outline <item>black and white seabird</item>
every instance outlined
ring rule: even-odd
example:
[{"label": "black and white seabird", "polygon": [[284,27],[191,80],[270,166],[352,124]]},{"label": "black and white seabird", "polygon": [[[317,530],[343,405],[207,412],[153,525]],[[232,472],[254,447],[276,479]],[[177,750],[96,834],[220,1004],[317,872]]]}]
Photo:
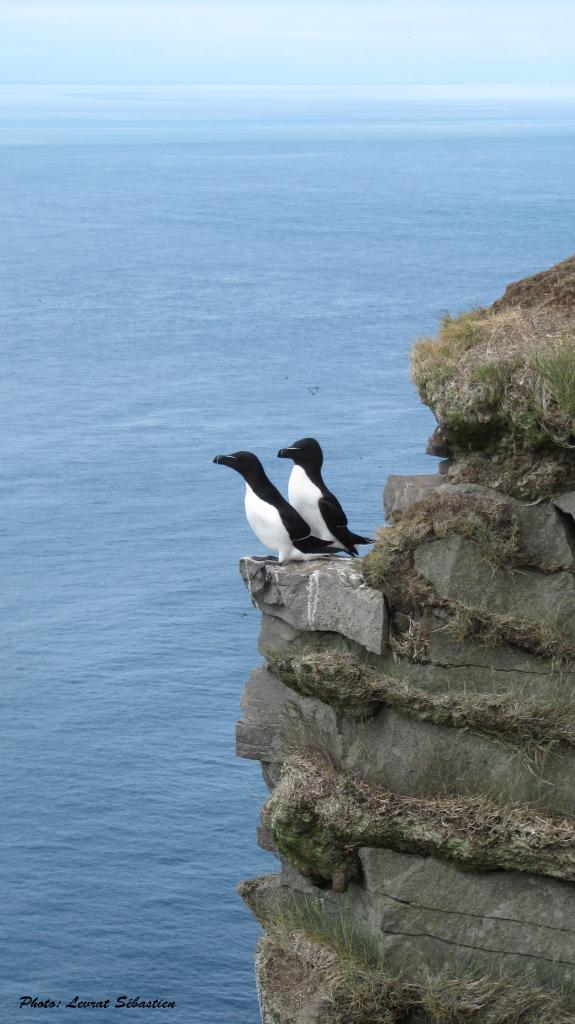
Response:
[{"label": "black and white seabird", "polygon": [[348,528],[348,520],[338,500],[327,488],[322,476],[323,453],[320,444],[313,438],[303,438],[277,453],[279,458],[291,458],[295,464],[290,476],[288,491],[289,501],[310,526],[316,536],[329,541],[352,556],[358,556],[356,545],[373,543],[371,539],[352,533]]},{"label": "black and white seabird", "polygon": [[246,481],[245,505],[247,520],[254,533],[265,546],[278,552],[278,562],[302,560],[318,555],[337,551],[330,540],[314,537],[307,522],[283,497],[267,476],[259,459],[251,452],[239,451],[228,455],[219,455],[214,458],[214,463],[226,465],[238,472]]}]

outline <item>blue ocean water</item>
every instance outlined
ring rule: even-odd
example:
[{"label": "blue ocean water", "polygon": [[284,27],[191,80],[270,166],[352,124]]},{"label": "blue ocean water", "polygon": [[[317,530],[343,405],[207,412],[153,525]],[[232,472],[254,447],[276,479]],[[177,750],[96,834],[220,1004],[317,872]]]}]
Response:
[{"label": "blue ocean water", "polygon": [[[67,1020],[69,999],[161,998],[176,1001],[176,1009],[123,1014],[173,1024],[257,1024],[252,952],[258,929],[235,894],[236,881],[273,868],[273,859],[256,848],[255,829],[265,790],[257,765],[234,758],[234,727],[243,685],[256,657],[258,619],[237,576],[238,556],[262,551],[244,523],[241,479],[210,461],[218,453],[246,447],[259,453],[281,486],[290,466],[274,458],[277,449],[306,434],[318,436],[327,451],[326,476],[359,531],[373,531],[382,519],[381,490],[387,473],[432,471],[435,461],[422,454],[433,423],[408,380],[408,353],[414,337],[433,330],[442,312],[493,300],[508,282],[556,262],[574,250],[575,111],[569,104],[390,102],[380,95],[293,91],[4,89],[0,94],[2,492],[1,509],[3,660],[0,779],[2,806],[0,1019],[8,1024],[42,1012],[17,1009],[21,994],[62,1002],[48,1019]],[[99,1022],[117,1021],[119,1011],[99,1010]]]}]

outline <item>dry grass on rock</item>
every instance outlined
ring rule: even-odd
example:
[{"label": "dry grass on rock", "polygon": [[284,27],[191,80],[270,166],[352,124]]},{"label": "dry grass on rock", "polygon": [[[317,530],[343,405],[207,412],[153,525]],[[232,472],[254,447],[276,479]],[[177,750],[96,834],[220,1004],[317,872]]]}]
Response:
[{"label": "dry grass on rock", "polygon": [[374,968],[343,957],[340,951],[303,932],[287,931],[280,926],[266,931],[260,946],[259,983],[277,1014],[276,1020],[285,1022],[297,1020],[291,1014],[301,1012],[311,1000],[320,1010],[323,1024],[402,1024],[406,1019],[431,1021],[435,1024],[575,1024],[575,1005],[560,995],[514,979],[493,979],[485,975],[478,977],[472,973],[453,978],[445,974],[437,976],[420,976],[416,982],[408,982],[398,974]]},{"label": "dry grass on rock", "polygon": [[542,497],[551,497],[575,487],[575,461],[573,451],[558,449],[551,451],[507,451],[494,455],[475,452],[460,454],[449,470],[449,482],[454,484],[465,483],[481,484],[497,491],[528,501],[536,500]]},{"label": "dry grass on rock", "polygon": [[[395,517],[395,525],[378,531],[375,545],[362,562],[362,570],[367,583],[384,591],[391,609],[393,627],[401,616],[408,615],[416,625],[422,609],[429,607],[443,608],[450,614],[449,629],[454,638],[461,642],[472,639],[489,646],[508,644],[549,660],[558,668],[571,667],[575,662],[575,646],[558,623],[531,621],[494,613],[485,608],[472,607],[440,597],[431,583],[414,568],[414,555],[418,546],[456,534],[477,543],[485,561],[495,567],[512,568],[527,566],[545,571],[557,568],[544,565],[534,566],[533,558],[522,552],[518,520],[510,503],[496,496],[477,493],[433,491]],[[391,634],[396,653],[408,656],[415,650],[417,660],[426,660],[425,636],[417,652],[414,645],[419,635],[410,636],[396,630]]]},{"label": "dry grass on rock", "polygon": [[525,806],[502,807],[482,797],[417,798],[398,795],[367,780],[337,769],[329,759],[315,751],[301,750],[286,759],[279,782],[262,811],[262,822],[270,831],[277,847],[303,874],[331,881],[335,888],[341,890],[359,874],[358,847],[380,847],[450,860],[469,870],[517,870],[575,882],[575,823],[569,819],[542,815]]},{"label": "dry grass on rock", "polygon": [[450,616],[447,622],[448,629],[455,640],[462,643],[468,640],[474,640],[491,647],[508,644],[550,661],[556,671],[572,669],[575,662],[575,644],[564,632],[559,625],[549,622],[538,622],[520,619],[514,616],[494,613],[487,609],[469,606],[459,602],[449,604]]},{"label": "dry grass on rock", "polygon": [[493,304],[492,309],[496,312],[515,307],[519,307],[525,310],[550,308],[556,311],[562,311],[567,315],[572,314],[575,304],[575,256],[570,256],[552,267],[512,283],[508,285],[503,296]]},{"label": "dry grass on rock", "polygon": [[314,697],[334,707],[340,712],[357,721],[367,720],[383,706],[392,707],[403,715],[440,725],[465,729],[513,741],[533,756],[560,746],[575,747],[575,696],[568,701],[562,692],[555,700],[530,699],[512,694],[432,693],[414,686],[400,678],[379,673],[359,661],[348,652],[324,650],[311,650],[291,658],[277,658],[270,664],[283,682],[302,695]]},{"label": "dry grass on rock", "polygon": [[340,916],[326,915],[316,900],[283,900],[257,915],[265,930],[258,947],[258,983],[268,1009],[277,1021],[287,1022],[312,1009],[325,1024],[402,1024],[407,1018],[431,1021],[435,1024],[574,1024],[575,1004],[559,994],[539,988],[527,977],[500,974],[496,977],[470,970],[432,975],[422,967],[409,979],[389,967],[382,951],[355,930]]},{"label": "dry grass on rock", "polygon": [[428,629],[421,617],[413,614],[403,615],[396,615],[393,619],[388,640],[389,646],[395,661],[406,659],[414,663],[426,664],[429,660],[429,654],[430,642]]},{"label": "dry grass on rock", "polygon": [[575,485],[575,306],[559,299],[575,293],[575,259],[512,287],[516,290],[489,308],[477,308],[457,316],[445,315],[436,338],[417,341],[412,352],[412,375],[423,402],[435,413],[443,446],[455,459],[448,475],[453,482],[476,482],[525,500],[556,494]]},{"label": "dry grass on rock", "polygon": [[404,610],[412,607],[414,601],[422,604],[439,603],[432,586],[414,570],[413,563],[415,549],[420,545],[456,534],[477,542],[485,560],[496,567],[517,564],[521,559],[519,522],[510,504],[494,495],[490,496],[474,493],[433,491],[403,512],[395,514],[395,526],[379,530],[375,545],[363,560],[362,569],[367,582],[384,590],[393,608]]}]

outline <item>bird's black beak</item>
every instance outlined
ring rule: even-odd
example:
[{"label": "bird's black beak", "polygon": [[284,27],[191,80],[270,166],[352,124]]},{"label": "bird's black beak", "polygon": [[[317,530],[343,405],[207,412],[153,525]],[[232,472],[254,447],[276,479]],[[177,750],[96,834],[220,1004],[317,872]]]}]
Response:
[{"label": "bird's black beak", "polygon": [[285,458],[289,457],[288,453],[287,453],[286,449],[280,449],[277,454],[278,459],[279,458]]},{"label": "bird's black beak", "polygon": [[225,455],[218,455],[212,460],[216,464],[221,464],[233,467],[234,465],[234,461],[233,457]]}]

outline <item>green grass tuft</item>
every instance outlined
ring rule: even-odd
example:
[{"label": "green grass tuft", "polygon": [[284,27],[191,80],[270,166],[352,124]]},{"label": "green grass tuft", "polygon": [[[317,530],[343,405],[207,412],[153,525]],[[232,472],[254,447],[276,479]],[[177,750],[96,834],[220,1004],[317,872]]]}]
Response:
[{"label": "green grass tuft", "polygon": [[[575,421],[575,345],[572,340],[566,340],[550,352],[538,353],[535,361],[542,383],[536,397],[540,420],[550,425],[550,431],[555,430],[554,440],[559,444],[572,444]],[[570,428],[566,430],[564,424],[569,424]]]},{"label": "green grass tuft", "polygon": [[525,313],[517,308],[496,312],[479,309],[454,318],[446,317],[442,320],[437,339],[417,342],[412,353],[413,376],[422,398],[433,410],[449,441],[456,447],[484,449],[486,438],[491,436],[495,449],[502,440],[511,440],[515,446],[530,448],[547,443],[563,445],[574,439],[573,403],[575,396],[575,323],[564,316],[550,311]]}]

